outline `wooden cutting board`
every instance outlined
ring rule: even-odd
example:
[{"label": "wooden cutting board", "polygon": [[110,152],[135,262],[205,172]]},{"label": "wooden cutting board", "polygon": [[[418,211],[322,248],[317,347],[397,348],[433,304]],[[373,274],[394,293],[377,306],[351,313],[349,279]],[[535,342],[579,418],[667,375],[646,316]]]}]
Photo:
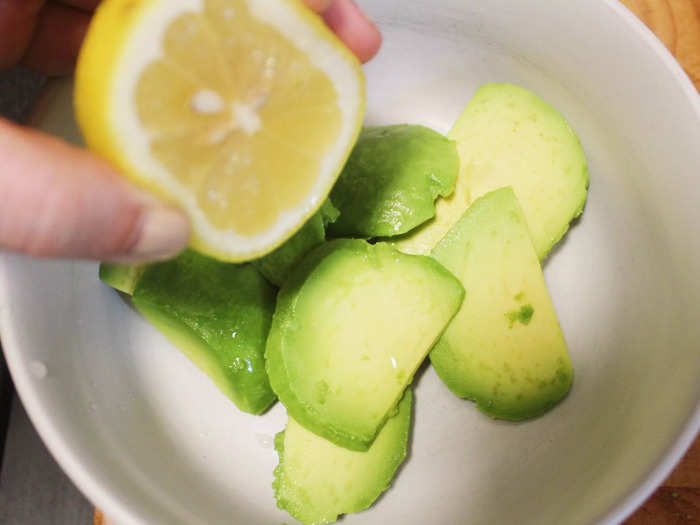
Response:
[{"label": "wooden cutting board", "polygon": [[647,25],[668,48],[682,65],[697,88],[700,90],[700,0],[620,0]]},{"label": "wooden cutting board", "polygon": [[[700,91],[700,0],[620,0],[646,24],[669,49],[684,68],[696,87]],[[700,436],[671,475],[644,505],[631,517],[623,525],[691,525],[700,524]],[[97,508],[94,517],[94,525],[112,525]]]}]

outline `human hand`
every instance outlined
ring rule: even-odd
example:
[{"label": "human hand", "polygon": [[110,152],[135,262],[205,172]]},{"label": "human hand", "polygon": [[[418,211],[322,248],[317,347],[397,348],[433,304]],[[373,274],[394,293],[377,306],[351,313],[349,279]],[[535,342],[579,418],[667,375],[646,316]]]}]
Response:
[{"label": "human hand", "polygon": [[[115,262],[135,262],[167,258],[181,251],[187,245],[190,230],[187,218],[182,212],[161,202],[130,185],[104,161],[63,141],[0,119],[0,196],[0,247],[34,256],[90,258]],[[0,70],[19,64],[53,76],[71,72],[97,0],[0,0]],[[380,46],[381,38],[375,26],[362,13],[352,0],[304,0],[309,7],[320,14],[329,26],[363,62],[372,58]]]}]

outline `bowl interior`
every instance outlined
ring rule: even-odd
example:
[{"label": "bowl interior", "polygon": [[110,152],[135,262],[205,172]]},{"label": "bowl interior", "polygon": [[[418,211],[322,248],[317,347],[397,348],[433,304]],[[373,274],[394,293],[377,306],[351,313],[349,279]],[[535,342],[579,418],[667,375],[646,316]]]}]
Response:
[{"label": "bowl interior", "polygon": [[[591,185],[586,212],[545,264],[545,276],[571,351],[576,381],[568,398],[543,418],[516,424],[491,420],[449,393],[429,366],[416,375],[416,405],[410,456],[390,489],[371,510],[345,518],[346,523],[463,523],[467,516],[471,524],[613,522],[629,511],[664,477],[700,425],[700,361],[697,307],[700,302],[700,243],[693,226],[699,218],[700,101],[676,64],[645,29],[613,0],[568,2],[492,0],[488,2],[369,0],[362,3],[384,31],[384,49],[366,68],[368,83],[368,123],[422,123],[445,133],[476,89],[487,81],[513,82],[534,90],[562,112],[579,135],[589,162]],[[0,261],[0,325],[8,360],[20,394],[45,441],[79,487],[119,523],[291,523],[291,517],[276,509],[270,482],[276,458],[271,439],[285,424],[284,408],[278,404],[263,417],[245,416],[217,391],[213,384],[113,291],[98,282],[95,263],[38,261],[5,254]],[[36,116],[36,126],[75,141],[80,140],[71,116],[71,86],[68,81],[55,84]]]}]

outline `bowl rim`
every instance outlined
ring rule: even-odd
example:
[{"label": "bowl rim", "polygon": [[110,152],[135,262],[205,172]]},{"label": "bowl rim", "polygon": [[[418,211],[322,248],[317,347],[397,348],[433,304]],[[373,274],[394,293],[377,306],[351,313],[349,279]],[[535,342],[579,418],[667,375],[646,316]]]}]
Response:
[{"label": "bowl rim", "polygon": [[[671,473],[700,434],[700,399],[698,399],[692,414],[686,422],[683,429],[674,442],[669,445],[647,475],[641,480],[616,504],[597,520],[601,525],[614,525],[622,522],[640,508],[643,504]],[[684,94],[696,116],[700,119],[700,93],[682,67],[664,43],[628,8],[619,0],[604,0],[608,7],[613,11],[645,42],[682,89]]]},{"label": "bowl rim", "polygon": [[[80,451],[75,449],[63,435],[60,427],[42,403],[33,383],[28,367],[23,366],[22,347],[6,308],[0,308],[0,339],[7,364],[17,393],[32,423],[49,451],[66,474],[85,496],[107,516],[120,525],[144,525],[144,513],[114,495],[100,478],[99,467],[89,467],[81,459]],[[635,512],[653,492],[668,476],[700,433],[700,398],[677,438],[663,452],[657,462],[644,477],[636,482],[624,497],[595,520],[599,525],[613,525],[621,522]],[[628,26],[660,61],[662,65],[682,89],[700,124],[700,95],[688,76],[672,54],[651,30],[619,0],[602,0],[624,26]],[[58,83],[53,79],[48,84],[37,101],[28,120],[29,125],[36,123],[55,94]],[[0,305],[9,296],[8,285],[11,281],[7,264],[8,255],[0,253]]]}]

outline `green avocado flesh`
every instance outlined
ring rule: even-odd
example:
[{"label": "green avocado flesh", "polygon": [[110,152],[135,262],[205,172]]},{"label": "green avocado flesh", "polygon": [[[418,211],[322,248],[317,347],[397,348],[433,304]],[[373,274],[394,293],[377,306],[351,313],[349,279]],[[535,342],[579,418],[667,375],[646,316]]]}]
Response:
[{"label": "green avocado flesh", "polygon": [[486,84],[477,91],[447,136],[456,141],[460,159],[460,170],[454,197],[438,200],[435,220],[418,229],[397,242],[394,246],[406,253],[427,253],[460,218],[470,203],[486,193],[507,186],[511,186],[523,208],[538,257],[544,259],[552,247],[566,232],[571,221],[581,214],[586,200],[589,178],[586,160],[578,138],[560,113],[536,95],[521,87],[508,84]]},{"label": "green avocado flesh", "polygon": [[325,243],[308,254],[294,270],[280,291],[266,350],[266,364],[272,388],[295,420],[313,432],[341,446],[354,450],[367,450],[410,382],[416,370],[461,304],[465,292],[455,277],[432,258],[402,254],[384,243],[373,245],[358,239],[340,239]]},{"label": "green avocado flesh", "polygon": [[386,237],[406,233],[434,216],[436,197],[449,195],[453,192],[459,167],[459,159],[454,142],[424,126],[402,124],[396,125],[364,128],[342,172],[331,193],[331,199],[340,212],[340,218],[328,229],[334,236],[375,237]]},{"label": "green avocado flesh", "polygon": [[275,401],[275,395],[270,386],[265,369],[264,350],[275,302],[275,290],[251,264],[238,265],[220,262],[189,250],[171,261],[150,265],[136,284],[132,300],[137,309],[177,347],[214,381],[221,391],[233,401],[240,410],[254,414],[262,413]]},{"label": "green avocado flesh", "polygon": [[285,430],[276,436],[275,444],[280,460],[275,472],[273,486],[278,506],[306,525],[332,523],[342,514],[358,512],[367,508],[387,489],[398,468],[406,456],[411,417],[412,391],[408,388],[398,406],[398,413],[387,420],[371,446],[366,452],[353,451],[338,446],[308,430],[291,418]]},{"label": "green avocado flesh", "polygon": [[259,259],[251,262],[269,281],[277,286],[281,286],[288,276],[291,270],[308,251],[324,241],[326,237],[326,226],[338,219],[339,213],[330,200],[326,200],[318,212],[312,216],[296,234],[274,251]]},{"label": "green avocado flesh", "polygon": [[132,295],[137,282],[146,269],[147,265],[133,265],[119,264],[101,263],[99,269],[99,278],[105,283],[117,290],[127,294]]},{"label": "green avocado flesh", "polygon": [[572,384],[573,374],[566,343],[546,288],[539,261],[530,237],[525,217],[512,189],[508,187],[487,194],[476,201],[433,251],[433,256],[461,280],[468,293],[460,309],[430,354],[431,363],[445,384],[458,396],[476,401],[482,412],[497,418],[517,420],[538,416],[554,405],[567,394]]}]

